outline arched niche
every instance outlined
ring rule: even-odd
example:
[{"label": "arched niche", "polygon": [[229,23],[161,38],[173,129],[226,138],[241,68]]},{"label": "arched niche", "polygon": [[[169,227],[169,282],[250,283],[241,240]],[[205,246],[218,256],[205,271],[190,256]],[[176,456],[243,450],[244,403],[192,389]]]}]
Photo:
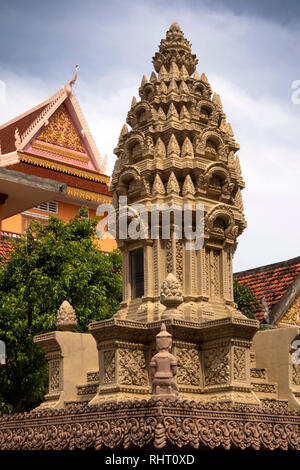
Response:
[{"label": "arched niche", "polygon": [[219,163],[209,165],[205,173],[205,178],[209,185],[213,187],[218,188],[222,190],[229,187],[230,179],[228,171],[226,167],[222,162],[217,162]]},{"label": "arched niche", "polygon": [[133,163],[140,161],[143,157],[143,152],[144,142],[143,138],[139,135],[133,135],[127,140],[126,145],[126,151],[129,158],[129,161]]},{"label": "arched niche", "polygon": [[135,192],[140,190],[141,184],[141,177],[138,171],[133,167],[127,167],[120,173],[118,183],[118,189],[119,195],[126,196],[130,196],[130,194],[135,193]]},{"label": "arched niche", "polygon": [[213,131],[209,131],[205,133],[204,133],[202,137],[204,146],[204,156],[212,160],[219,160],[219,157],[224,154],[224,144],[221,137],[215,132]]},{"label": "arched niche", "polygon": [[201,122],[206,123],[212,118],[214,111],[213,105],[209,102],[207,101],[200,101],[197,106],[197,111],[199,118]]},{"label": "arched niche", "polygon": [[201,96],[203,95],[205,88],[205,86],[200,82],[195,82],[193,86],[193,91],[196,95]]},{"label": "arched niche", "polygon": [[141,126],[146,125],[149,120],[151,120],[152,116],[150,105],[148,103],[143,101],[143,102],[138,103],[138,104],[134,109],[134,113],[136,122],[138,126]]},{"label": "arched niche", "polygon": [[211,235],[220,237],[224,238],[232,235],[232,230],[234,226],[234,218],[233,213],[227,206],[223,205],[218,205],[208,212],[205,218],[205,224],[207,232]]}]

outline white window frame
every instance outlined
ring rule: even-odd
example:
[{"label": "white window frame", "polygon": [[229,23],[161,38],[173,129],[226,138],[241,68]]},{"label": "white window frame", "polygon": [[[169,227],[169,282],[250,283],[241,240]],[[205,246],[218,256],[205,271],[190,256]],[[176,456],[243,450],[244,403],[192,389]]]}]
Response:
[{"label": "white window frame", "polygon": [[[34,207],[34,209],[49,213],[56,214],[58,213],[58,203],[55,201],[49,201],[39,204],[38,206]],[[55,210],[52,210],[50,204],[55,205]],[[40,207],[42,206],[47,206],[45,207]]]}]

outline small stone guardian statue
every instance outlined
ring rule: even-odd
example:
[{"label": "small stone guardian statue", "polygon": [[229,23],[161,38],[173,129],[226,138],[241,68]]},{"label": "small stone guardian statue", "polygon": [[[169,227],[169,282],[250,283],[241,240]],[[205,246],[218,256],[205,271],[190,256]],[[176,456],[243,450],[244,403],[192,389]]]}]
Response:
[{"label": "small stone guardian statue", "polygon": [[156,336],[156,341],[157,353],[151,358],[150,367],[153,375],[152,388],[152,398],[156,400],[163,399],[169,399],[173,400],[177,398],[178,394],[178,389],[175,381],[175,377],[177,373],[177,360],[175,356],[170,353],[172,342],[172,335],[167,332],[165,324],[162,322],[161,331]]}]

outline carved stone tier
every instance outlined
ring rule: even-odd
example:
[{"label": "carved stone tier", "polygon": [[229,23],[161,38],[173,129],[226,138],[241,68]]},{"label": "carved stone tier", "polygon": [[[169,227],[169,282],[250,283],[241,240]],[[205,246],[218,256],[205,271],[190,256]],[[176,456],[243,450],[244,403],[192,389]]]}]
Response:
[{"label": "carved stone tier", "polygon": [[[178,361],[177,384],[180,398],[198,401],[213,401],[258,404],[259,400],[253,392],[250,382],[250,348],[253,335],[257,330],[258,322],[246,318],[229,317],[218,320],[214,320],[203,323],[190,322],[176,319],[164,319],[167,330],[173,337],[173,348],[172,352]],[[99,354],[100,384],[97,394],[89,404],[95,404],[104,401],[150,398],[151,394],[150,360],[155,353],[155,336],[160,332],[162,321],[143,323],[114,318],[110,320],[91,323],[89,328],[96,341]]]}]

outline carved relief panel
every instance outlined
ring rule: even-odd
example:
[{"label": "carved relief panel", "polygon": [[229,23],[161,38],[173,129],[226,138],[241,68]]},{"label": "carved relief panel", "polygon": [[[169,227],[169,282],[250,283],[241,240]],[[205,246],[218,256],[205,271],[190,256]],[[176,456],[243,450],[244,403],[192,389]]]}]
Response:
[{"label": "carved relief panel", "polygon": [[149,385],[148,375],[146,367],[145,353],[143,350],[124,348],[120,348],[118,351],[118,358],[119,362],[118,366],[119,370],[119,383],[124,385],[145,386]]},{"label": "carved relief panel", "polygon": [[219,344],[219,345],[203,351],[204,375],[205,386],[210,386],[226,384],[229,382],[230,376],[230,367],[229,344]]},{"label": "carved relief panel", "polygon": [[181,385],[186,385],[200,387],[202,383],[202,377],[200,351],[194,346],[187,346],[183,347],[178,345],[175,352],[178,362],[177,383]]},{"label": "carved relief panel", "polygon": [[115,370],[115,351],[113,350],[107,350],[109,351],[104,351],[103,356],[104,371],[103,376],[103,383],[106,384],[113,383],[115,380],[116,371]]},{"label": "carved relief panel", "polygon": [[59,391],[61,387],[60,372],[60,363],[61,363],[60,359],[54,359],[50,361],[49,368],[49,392]]}]

